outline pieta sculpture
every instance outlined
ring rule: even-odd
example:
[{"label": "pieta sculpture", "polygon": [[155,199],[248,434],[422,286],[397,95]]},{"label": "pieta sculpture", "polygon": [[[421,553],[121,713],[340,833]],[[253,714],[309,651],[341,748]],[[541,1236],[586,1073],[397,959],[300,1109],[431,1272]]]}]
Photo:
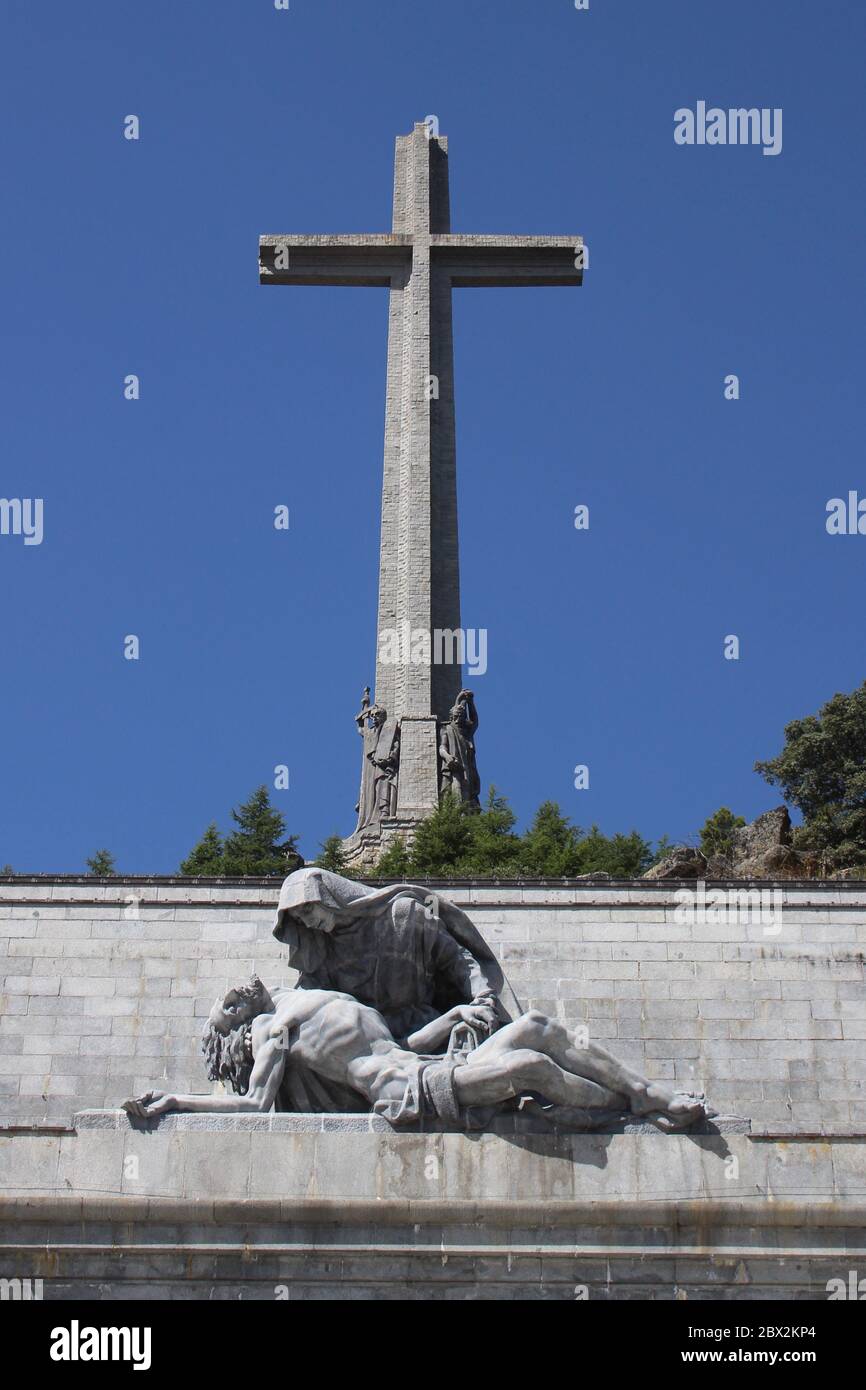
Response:
[{"label": "pieta sculpture", "polygon": [[702,1097],[644,1077],[619,1062],[581,1027],[570,1028],[534,1009],[522,1010],[489,947],[462,909],[424,887],[405,883],[374,889],[317,867],[291,873],[282,886],[274,934],[288,949],[288,964],[300,974],[294,988],[268,988],[256,977],[214,1002],[204,1030],[203,1047],[209,1079],[223,1085],[220,1093],[199,1095],[152,1092],[124,1103],[129,1115],[146,1120],[175,1110],[199,1113],[300,1112],[373,1112],[397,1126],[485,1129],[498,1113],[518,1108],[539,1114],[554,1126],[580,1131],[601,1128],[627,1116],[640,1117],[667,1131],[686,1130],[713,1114]]}]

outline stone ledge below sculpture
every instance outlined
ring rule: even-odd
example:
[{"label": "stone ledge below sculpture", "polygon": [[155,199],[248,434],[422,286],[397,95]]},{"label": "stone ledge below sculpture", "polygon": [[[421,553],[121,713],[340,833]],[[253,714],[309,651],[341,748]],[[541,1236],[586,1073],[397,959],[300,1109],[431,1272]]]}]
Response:
[{"label": "stone ledge below sculpture", "polygon": [[[135,1132],[152,1133],[222,1132],[283,1134],[331,1132],[395,1134],[393,1126],[380,1115],[363,1113],[332,1113],[202,1114],[171,1112],[152,1120],[133,1120],[125,1110],[106,1109],[77,1112],[73,1118],[74,1131],[126,1131],[131,1127]],[[510,1137],[538,1134],[574,1135],[575,1130],[558,1127],[554,1118],[548,1121],[536,1111],[525,1115],[520,1112],[505,1113],[490,1121],[484,1132]],[[689,1136],[751,1134],[753,1125],[749,1118],[733,1116],[716,1116],[690,1128]],[[590,1132],[601,1135],[628,1134],[659,1135],[658,1126],[634,1116],[624,1116]],[[465,1129],[430,1118],[422,1124],[402,1128],[401,1134],[463,1134]]]},{"label": "stone ledge below sculpture", "polygon": [[739,1133],[665,1136],[656,1133],[603,1135],[397,1134],[355,1130],[359,1117],[349,1116],[347,1129],[266,1132],[257,1127],[264,1120],[280,1126],[301,1117],[167,1117],[149,1132],[134,1129],[118,1111],[77,1115],[74,1135],[19,1136],[0,1141],[0,1277],[45,1277],[45,1298],[428,1299],[827,1299],[827,1283],[866,1258],[866,1136],[822,1143],[760,1140]]},{"label": "stone ledge below sculpture", "polygon": [[489,1203],[603,1200],[612,1202],[734,1200],[866,1201],[866,1134],[826,1139],[750,1136],[734,1120],[715,1133],[679,1135],[648,1133],[545,1134],[519,1131],[483,1134],[383,1132],[371,1116],[168,1116],[148,1126],[136,1126],[120,1110],[78,1114],[74,1133],[17,1135],[0,1140],[0,1187],[5,1197],[89,1196],[197,1200],[203,1204],[249,1198],[305,1199],[474,1202],[483,1210]]}]

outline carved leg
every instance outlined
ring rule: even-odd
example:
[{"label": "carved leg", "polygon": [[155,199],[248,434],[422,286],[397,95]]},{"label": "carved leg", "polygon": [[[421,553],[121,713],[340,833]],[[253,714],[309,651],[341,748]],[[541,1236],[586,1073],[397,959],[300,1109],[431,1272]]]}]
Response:
[{"label": "carved leg", "polygon": [[701,1098],[682,1093],[663,1083],[653,1082],[622,1064],[599,1044],[583,1040],[578,1030],[571,1030],[535,1010],[531,1010],[493,1035],[472,1056],[472,1064],[483,1062],[493,1052],[530,1048],[551,1058],[563,1071],[591,1081],[626,1099],[635,1114],[653,1116],[655,1112],[661,1112],[676,1125],[687,1125],[707,1113]]},{"label": "carved leg", "polygon": [[454,1071],[454,1087],[458,1099],[462,1105],[485,1105],[508,1100],[527,1092],[535,1092],[553,1103],[574,1108],[624,1108],[624,1097],[594,1082],[565,1071],[550,1057],[542,1053],[523,1048],[488,1055],[487,1060],[479,1060],[480,1049],[473,1054],[470,1062]]}]

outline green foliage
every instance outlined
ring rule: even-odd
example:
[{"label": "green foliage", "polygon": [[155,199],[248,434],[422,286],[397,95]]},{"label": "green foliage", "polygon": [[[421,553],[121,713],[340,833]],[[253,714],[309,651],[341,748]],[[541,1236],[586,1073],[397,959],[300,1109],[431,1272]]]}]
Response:
[{"label": "green foliage", "polygon": [[579,842],[580,867],[577,873],[606,872],[613,878],[639,878],[651,864],[653,855],[651,846],[635,829],[627,834],[618,833],[610,838],[601,833],[596,825]]},{"label": "green foliage", "polygon": [[456,877],[456,865],[467,857],[472,840],[471,817],[464,808],[464,803],[450,792],[443,796],[439,806],[417,829],[409,860],[410,872],[417,877]]},{"label": "green foliage", "polygon": [[410,857],[404,838],[397,835],[380,857],[373,871],[373,876],[401,881],[407,881],[410,874]]},{"label": "green foliage", "polygon": [[521,852],[521,868],[523,873],[529,876],[548,877],[562,877],[571,876],[584,871],[578,866],[580,861],[578,846],[582,832],[562,812],[558,802],[547,801],[540,806],[528,830],[523,837]]},{"label": "green foliage", "polygon": [[297,835],[284,840],[285,823],[281,814],[271,806],[267,789],[264,785],[255,790],[247,801],[231,812],[237,828],[223,840],[215,822],[210,824],[199,842],[180,866],[180,874],[192,876],[284,876],[300,866],[303,861],[296,848]]},{"label": "green foliage", "polygon": [[320,854],[316,861],[318,867],[340,874],[345,873],[346,863],[342,839],[339,835],[335,834],[328,837],[320,846]]},{"label": "green foliage", "polygon": [[604,872],[615,878],[638,877],[653,860],[651,845],[635,831],[626,834],[618,833],[611,837],[605,836],[595,824],[588,832],[574,825],[556,802],[544,802],[522,840],[521,864],[523,873],[530,876],[549,877],[571,877],[596,872]]},{"label": "green foliage", "polygon": [[700,850],[708,858],[715,856],[730,857],[733,850],[734,832],[746,824],[744,817],[735,816],[729,808],[723,806],[707,819],[700,832]]},{"label": "green foliage", "polygon": [[113,855],[106,849],[98,849],[93,856],[85,861],[91,874],[101,877],[115,875],[116,869]]},{"label": "green foliage", "polygon": [[232,817],[238,828],[226,837],[223,852],[223,873],[229,876],[252,876],[285,875],[296,867],[300,857],[296,848],[297,835],[283,841],[286,828],[283,816],[271,805],[267,788],[263,785],[254,791],[246,802],[232,812]]},{"label": "green foliage", "polygon": [[5,864],[0,870],[0,874],[7,876],[14,875],[15,872],[11,864]]},{"label": "green foliage", "polygon": [[378,862],[376,876],[410,878],[440,877],[449,878],[569,877],[600,871],[617,878],[635,877],[642,873],[652,860],[651,846],[636,832],[606,836],[594,825],[588,833],[573,825],[555,802],[543,803],[529,828],[522,837],[514,831],[516,818],[506,799],[491,788],[484,809],[472,812],[452,795],[419,827],[410,853],[398,853],[394,847]]},{"label": "green foliage", "polygon": [[223,845],[222,838],[215,822],[211,822],[198,843],[180,866],[180,874],[188,876],[221,876],[223,872]]},{"label": "green foliage", "polygon": [[490,786],[486,804],[481,811],[463,812],[470,832],[467,849],[450,871],[456,876],[501,878],[515,876],[519,871],[521,840],[513,829],[517,818],[505,798],[497,794],[495,786]]},{"label": "green foliage", "polygon": [[828,861],[838,866],[866,863],[866,682],[850,694],[836,694],[814,715],[789,723],[785,728],[785,745],[775,759],[756,762],[755,768],[771,785],[778,786],[786,800],[802,812],[805,823],[794,833],[798,847],[819,850]]},{"label": "green foliage", "polygon": [[670,854],[676,846],[676,842],[672,841],[667,835],[663,835],[657,843],[651,859],[651,866],[659,863]]}]

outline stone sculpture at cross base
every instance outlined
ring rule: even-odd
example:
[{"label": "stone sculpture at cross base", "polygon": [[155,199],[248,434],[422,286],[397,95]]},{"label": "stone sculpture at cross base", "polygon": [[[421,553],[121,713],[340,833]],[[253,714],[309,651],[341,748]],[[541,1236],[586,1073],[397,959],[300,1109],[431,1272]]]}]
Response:
[{"label": "stone sculpture at cross base", "polygon": [[[419,823],[431,814],[448,788],[474,807],[480,790],[472,740],[472,717],[462,686],[463,640],[459,574],[452,301],[455,288],[581,286],[586,253],[580,236],[455,235],[451,231],[448,140],[434,132],[429,120],[396,141],[391,234],[270,235],[260,238],[259,271],[262,285],[363,285],[389,289],[389,320],[375,686],[375,703],[364,723],[364,759],[358,825],[344,844],[345,863],[356,869],[369,868],[396,836],[409,843]],[[399,739],[399,769],[394,751]]]},{"label": "stone sculpture at cross base", "polygon": [[393,817],[396,810],[397,776],[399,765],[399,727],[396,721],[388,718],[387,711],[380,706],[370,704],[368,687],[355,721],[363,741],[361,785],[356,809],[358,816],[355,837],[361,836],[366,831],[377,835],[382,821]]},{"label": "stone sculpture at cross base", "polygon": [[521,1011],[493,954],[463,910],[416,884],[373,889],[325,870],[310,867],[289,875],[282,887],[274,934],[287,945],[289,964],[301,973],[294,989],[268,989],[256,978],[214,1002],[202,1040],[210,1079],[230,1085],[235,1096],[150,1093],[124,1103],[130,1116],[149,1119],[173,1111],[204,1113],[370,1111],[397,1126],[485,1129],[502,1109],[533,1107],[555,1127],[580,1131],[602,1127],[626,1113],[644,1117],[666,1132],[684,1129],[704,1120],[709,1112],[703,1097],[682,1093],[626,1068],[581,1029],[570,1029],[536,1011]]},{"label": "stone sculpture at cross base", "polygon": [[[408,843],[417,824],[412,818],[402,820],[397,816],[401,733],[400,722],[391,718],[382,706],[370,703],[370,692],[367,686],[355,722],[362,739],[362,770],[355,831],[344,843],[347,864],[374,866],[380,853],[398,836]],[[439,793],[454,796],[472,810],[480,809],[480,780],[477,768],[474,740],[479,721],[472,691],[461,689],[448,717],[439,724]]]},{"label": "stone sculpture at cross base", "polygon": [[480,809],[480,779],[478,774],[475,755],[474,738],[479,723],[472,691],[461,690],[447,722],[442,725],[439,749],[442,791],[449,791],[473,809]]}]

